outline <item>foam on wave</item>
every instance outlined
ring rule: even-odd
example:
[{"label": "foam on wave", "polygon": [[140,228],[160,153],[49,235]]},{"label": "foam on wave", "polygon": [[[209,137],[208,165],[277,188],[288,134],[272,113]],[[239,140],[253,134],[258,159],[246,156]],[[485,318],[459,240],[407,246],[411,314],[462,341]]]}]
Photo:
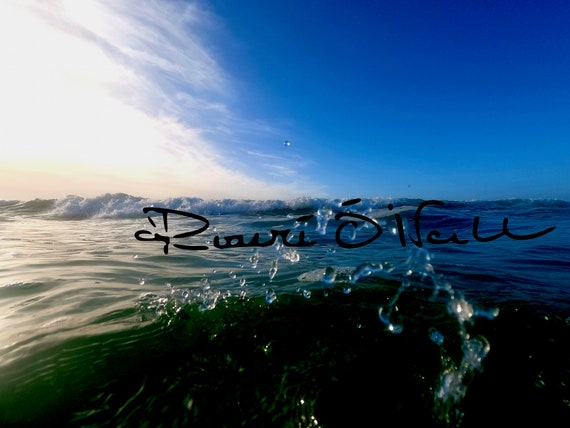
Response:
[{"label": "foam on wave", "polygon": [[[109,193],[95,197],[85,197],[70,195],[60,199],[38,199],[27,201],[0,201],[0,212],[21,215],[32,215],[36,214],[63,219],[112,218],[140,218],[143,207],[154,206],[209,215],[240,214],[249,215],[314,212],[320,209],[337,209],[345,199],[300,197],[288,200],[203,199],[196,197],[181,197],[161,199],[153,199],[135,196],[123,193]],[[563,207],[569,206],[570,202],[551,199],[505,199],[491,202],[495,208],[504,209],[509,207],[518,208],[524,205],[531,209]],[[417,206],[422,199],[403,199],[379,198],[362,198],[358,209],[366,210],[383,209],[390,203],[397,205]],[[459,207],[465,204],[469,205],[478,204],[483,206],[488,205],[491,201],[448,201],[449,206]]]}]

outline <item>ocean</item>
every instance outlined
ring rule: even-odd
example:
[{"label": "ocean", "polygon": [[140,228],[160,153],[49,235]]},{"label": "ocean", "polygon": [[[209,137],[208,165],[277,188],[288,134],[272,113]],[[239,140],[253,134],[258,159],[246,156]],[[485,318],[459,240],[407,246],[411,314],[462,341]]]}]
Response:
[{"label": "ocean", "polygon": [[108,194],[93,198],[73,196],[55,200],[0,201],[0,427],[68,426],[77,427],[442,427],[516,426],[567,427],[570,422],[570,202],[558,200],[449,201],[375,198],[267,200],[205,200],[198,198],[150,199],[123,194]]}]

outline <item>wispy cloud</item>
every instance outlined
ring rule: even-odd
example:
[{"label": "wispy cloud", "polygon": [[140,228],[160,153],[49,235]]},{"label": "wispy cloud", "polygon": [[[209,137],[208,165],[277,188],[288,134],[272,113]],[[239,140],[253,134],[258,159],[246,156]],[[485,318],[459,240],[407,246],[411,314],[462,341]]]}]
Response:
[{"label": "wispy cloud", "polygon": [[267,175],[274,177],[280,180],[299,180],[299,170],[304,170],[315,163],[306,159],[295,153],[288,153],[287,156],[264,152],[248,150],[247,153],[250,160],[254,161],[266,171]]},{"label": "wispy cloud", "polygon": [[[0,71],[0,112],[7,120],[0,125],[0,137],[7,147],[0,162],[2,174],[18,177],[12,194],[0,197],[39,197],[74,193],[86,195],[122,191],[148,196],[171,196],[184,195],[208,197],[285,198],[322,192],[320,188],[308,186],[301,177],[302,164],[293,159],[264,157],[260,148],[245,141],[243,146],[230,148],[242,136],[254,135],[256,141],[277,136],[280,132],[270,124],[243,116],[232,108],[232,100],[240,96],[234,92],[231,75],[221,68],[211,45],[220,24],[219,18],[200,4],[175,1],[147,1],[63,0],[46,2],[7,0],[0,5],[0,47],[5,65]],[[266,166],[253,170],[247,166],[253,161],[265,160]],[[50,195],[40,194],[42,189],[52,189]]]}]

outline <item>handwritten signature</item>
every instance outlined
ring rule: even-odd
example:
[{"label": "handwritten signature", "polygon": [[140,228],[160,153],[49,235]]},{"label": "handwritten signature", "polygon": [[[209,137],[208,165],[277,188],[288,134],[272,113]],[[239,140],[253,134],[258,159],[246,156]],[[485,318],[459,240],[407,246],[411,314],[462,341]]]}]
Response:
[{"label": "handwritten signature", "polygon": [[[155,241],[162,242],[164,254],[168,254],[170,244],[176,248],[184,250],[209,250],[208,245],[191,245],[171,242],[174,240],[191,238],[204,232],[209,228],[210,224],[208,219],[200,215],[188,212],[158,207],[146,207],[142,209],[145,214],[153,212],[161,215],[164,231],[168,234],[168,223],[169,215],[185,217],[200,222],[201,226],[197,228],[170,236],[145,230],[138,230],[134,235],[138,241]],[[338,226],[335,233],[336,243],[343,248],[358,248],[370,244],[381,236],[383,231],[379,223],[374,219],[358,213],[350,212],[338,212],[334,218],[338,221],[345,219]],[[213,240],[213,246],[218,249],[250,247],[268,247],[274,245],[279,238],[284,247],[309,247],[315,245],[318,241],[306,239],[304,230],[299,232],[297,240],[292,242],[289,237],[291,229],[278,230],[270,229],[270,239],[261,240],[259,232],[255,233],[247,242],[242,234],[229,235],[222,237],[216,235]],[[554,226],[537,232],[526,234],[516,234],[510,231],[508,225],[508,217],[503,219],[501,232],[486,236],[480,236],[479,227],[481,221],[480,216],[474,216],[472,227],[472,237],[479,242],[490,242],[505,236],[514,240],[529,240],[543,236],[555,230]],[[408,233],[407,237],[416,247],[423,247],[424,241],[421,227],[423,210],[427,207],[433,206],[442,207],[444,202],[436,200],[428,200],[419,204],[413,217],[413,228],[415,232],[415,237]],[[359,226],[358,221],[364,222],[374,228],[375,232],[373,236],[359,241],[355,240],[345,241],[342,234],[343,230],[349,226],[355,229]],[[469,240],[460,238],[454,233],[446,237],[442,237],[442,233],[436,229],[432,229],[424,236],[427,242],[435,245],[451,243],[462,245],[469,243]],[[397,231],[401,246],[405,247],[407,242],[403,219],[400,213],[394,213]],[[296,221],[300,223],[307,222],[316,216],[312,214],[297,217]],[[361,199],[357,198],[345,201],[340,206],[345,207],[359,203]],[[151,216],[147,216],[148,220],[153,227],[158,227]],[[395,208],[390,203],[387,207],[390,212]]]}]

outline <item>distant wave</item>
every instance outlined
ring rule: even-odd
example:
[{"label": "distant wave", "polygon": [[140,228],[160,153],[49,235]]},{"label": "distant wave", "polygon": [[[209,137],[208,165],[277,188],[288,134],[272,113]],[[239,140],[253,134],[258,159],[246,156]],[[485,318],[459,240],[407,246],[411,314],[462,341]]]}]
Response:
[{"label": "distant wave", "polygon": [[[0,200],[0,214],[15,216],[39,215],[61,219],[112,218],[133,218],[140,217],[144,207],[153,206],[198,213],[205,215],[241,214],[255,215],[266,214],[310,213],[322,209],[336,209],[341,207],[343,199],[336,199],[301,197],[288,200],[205,199],[194,197],[182,197],[162,199],[143,198],[122,193],[107,194],[91,198],[72,195],[59,199],[37,199],[26,201]],[[521,208],[528,207],[529,210],[569,207],[570,202],[553,199],[506,199],[493,201],[446,201],[447,206],[456,208],[479,206],[487,208],[491,206],[498,209]],[[423,199],[363,198],[358,206],[361,210],[386,208],[388,204],[414,206],[418,205]]]}]

